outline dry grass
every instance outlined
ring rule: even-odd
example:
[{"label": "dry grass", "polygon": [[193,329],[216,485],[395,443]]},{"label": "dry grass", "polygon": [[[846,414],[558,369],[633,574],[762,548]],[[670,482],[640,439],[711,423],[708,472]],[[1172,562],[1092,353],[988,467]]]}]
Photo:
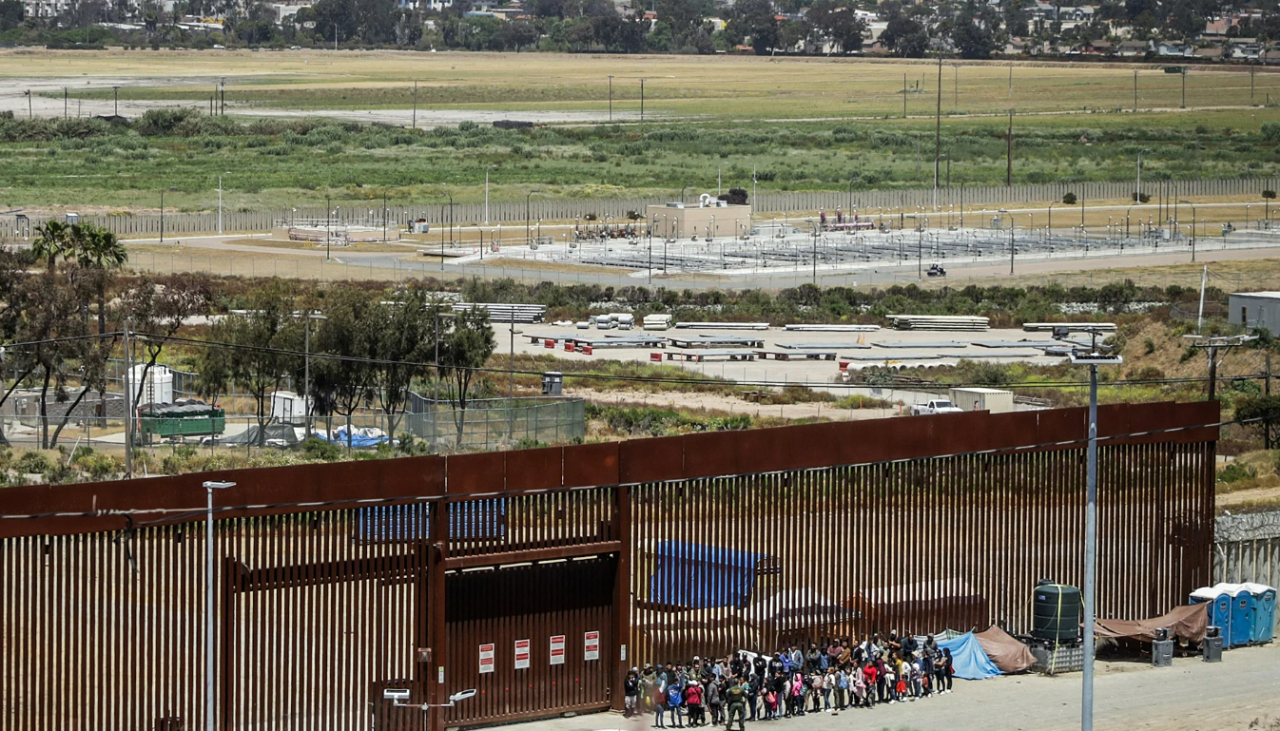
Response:
[{"label": "dry grass", "polygon": [[[23,49],[0,51],[0,75],[11,77],[107,77],[146,80],[145,84],[123,86],[121,96],[206,99],[216,76],[228,76],[230,101],[298,109],[410,107],[416,79],[422,107],[562,110],[607,108],[609,75],[614,75],[614,111],[621,113],[639,112],[639,77],[646,77],[646,113],[751,118],[900,117],[905,74],[909,115],[932,115],[937,101],[938,66],[930,62],[867,59],[584,55],[464,53],[435,54],[386,51],[357,52],[143,51],[35,51]],[[1010,107],[1025,113],[1129,109],[1133,104],[1133,65],[1014,63],[1011,88],[1009,64],[1002,62],[947,64],[942,77],[943,113],[1001,115]],[[1196,68],[1187,78],[1188,107],[1240,106],[1249,104],[1249,75],[1244,68]],[[1141,67],[1138,105],[1145,109],[1176,109],[1180,102],[1180,78],[1153,66]],[[1280,98],[1280,75],[1259,68],[1254,99]],[[1237,116],[1236,128],[1254,127],[1261,110]],[[89,93],[110,94],[105,86]],[[515,63],[522,73],[510,74]]]}]

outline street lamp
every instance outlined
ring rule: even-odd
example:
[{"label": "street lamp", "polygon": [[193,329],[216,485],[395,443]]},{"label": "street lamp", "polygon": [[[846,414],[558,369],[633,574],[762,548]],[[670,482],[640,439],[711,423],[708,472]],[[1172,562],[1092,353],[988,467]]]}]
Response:
[{"label": "street lamp", "polygon": [[1082,700],[1082,730],[1091,731],[1093,726],[1094,637],[1095,623],[1097,528],[1097,447],[1098,437],[1097,414],[1097,369],[1099,365],[1118,365],[1123,362],[1121,356],[1100,351],[1097,341],[1098,331],[1091,329],[1085,329],[1092,337],[1092,347],[1087,351],[1074,349],[1070,354],[1070,360],[1073,364],[1090,366],[1090,391],[1088,443],[1087,449],[1085,558],[1083,596],[1083,652],[1084,658]]},{"label": "street lamp", "polygon": [[206,714],[206,731],[215,731],[216,721],[216,704],[214,690],[215,662],[215,624],[216,620],[214,607],[215,585],[213,503],[213,490],[235,487],[237,483],[220,481],[205,481],[201,484],[206,489],[207,497],[206,526],[206,550],[205,657],[206,661],[205,688]]},{"label": "street lamp", "polygon": [[177,191],[176,187],[171,186],[166,189],[160,189],[160,234],[159,243],[163,244],[164,242],[165,227],[164,222],[165,209],[164,198],[166,190],[171,191]]}]

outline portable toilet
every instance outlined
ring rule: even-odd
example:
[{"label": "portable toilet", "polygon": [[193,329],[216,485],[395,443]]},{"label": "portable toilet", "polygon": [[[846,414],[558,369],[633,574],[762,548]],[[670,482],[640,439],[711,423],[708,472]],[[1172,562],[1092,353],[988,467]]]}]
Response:
[{"label": "portable toilet", "polygon": [[1253,623],[1251,631],[1251,642],[1259,644],[1269,642],[1273,639],[1275,623],[1275,598],[1276,590],[1272,587],[1255,583],[1246,583],[1241,585],[1242,592],[1248,592],[1254,599],[1253,618]]},{"label": "portable toilet", "polygon": [[1232,598],[1231,609],[1230,643],[1233,647],[1249,645],[1252,640],[1254,621],[1257,602],[1253,594],[1241,588]]},{"label": "portable toilet", "polygon": [[1275,616],[1276,606],[1276,588],[1268,587],[1259,595],[1255,618],[1255,642],[1266,643],[1271,642],[1273,638],[1276,620]]},{"label": "portable toilet", "polygon": [[1192,592],[1190,596],[1190,604],[1205,604],[1209,625],[1219,627],[1225,647],[1231,647],[1230,634],[1232,595],[1230,591],[1231,585],[1220,584],[1210,587],[1203,587]]}]

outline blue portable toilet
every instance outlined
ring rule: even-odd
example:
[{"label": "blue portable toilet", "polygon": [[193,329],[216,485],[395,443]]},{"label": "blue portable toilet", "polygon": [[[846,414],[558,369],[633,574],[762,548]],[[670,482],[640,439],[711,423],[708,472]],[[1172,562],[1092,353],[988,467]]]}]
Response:
[{"label": "blue portable toilet", "polygon": [[1219,627],[1225,649],[1234,646],[1230,629],[1231,623],[1233,595],[1236,589],[1235,585],[1219,584],[1212,587],[1204,587],[1193,592],[1190,596],[1190,604],[1205,604],[1209,625]]},{"label": "blue portable toilet", "polygon": [[1254,628],[1254,617],[1256,613],[1257,601],[1253,594],[1241,588],[1231,599],[1231,623],[1229,634],[1232,646],[1247,646],[1252,641]]},{"label": "blue portable toilet", "polygon": [[1244,584],[1242,588],[1248,590],[1254,599],[1253,620],[1251,639],[1252,643],[1266,643],[1272,641],[1275,627],[1275,611],[1276,589],[1260,584]]}]

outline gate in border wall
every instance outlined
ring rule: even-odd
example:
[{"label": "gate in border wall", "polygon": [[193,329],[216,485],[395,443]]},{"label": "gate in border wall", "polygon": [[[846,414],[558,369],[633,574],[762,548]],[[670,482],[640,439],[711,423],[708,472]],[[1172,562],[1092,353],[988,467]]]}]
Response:
[{"label": "gate in border wall", "polygon": [[[1015,632],[1027,628],[1030,590],[1038,578],[1080,582],[1085,411],[1071,409],[998,415],[982,413],[812,425],[511,452],[237,471],[216,475],[239,485],[217,493],[216,577],[204,574],[203,475],[0,491],[0,515],[34,515],[0,522],[0,730],[198,728],[204,720],[204,587],[212,577],[218,601],[215,699],[219,729],[420,729],[423,713],[382,700],[384,688],[408,690],[408,704],[444,704],[451,693],[475,687],[475,698],[427,713],[431,730],[621,707],[620,682],[629,666],[897,627],[925,631],[1000,623]],[[1108,406],[1100,409],[1099,617],[1144,617],[1163,612],[1210,579],[1214,456],[1216,403]],[[876,560],[851,560],[860,544],[875,547]]]}]

